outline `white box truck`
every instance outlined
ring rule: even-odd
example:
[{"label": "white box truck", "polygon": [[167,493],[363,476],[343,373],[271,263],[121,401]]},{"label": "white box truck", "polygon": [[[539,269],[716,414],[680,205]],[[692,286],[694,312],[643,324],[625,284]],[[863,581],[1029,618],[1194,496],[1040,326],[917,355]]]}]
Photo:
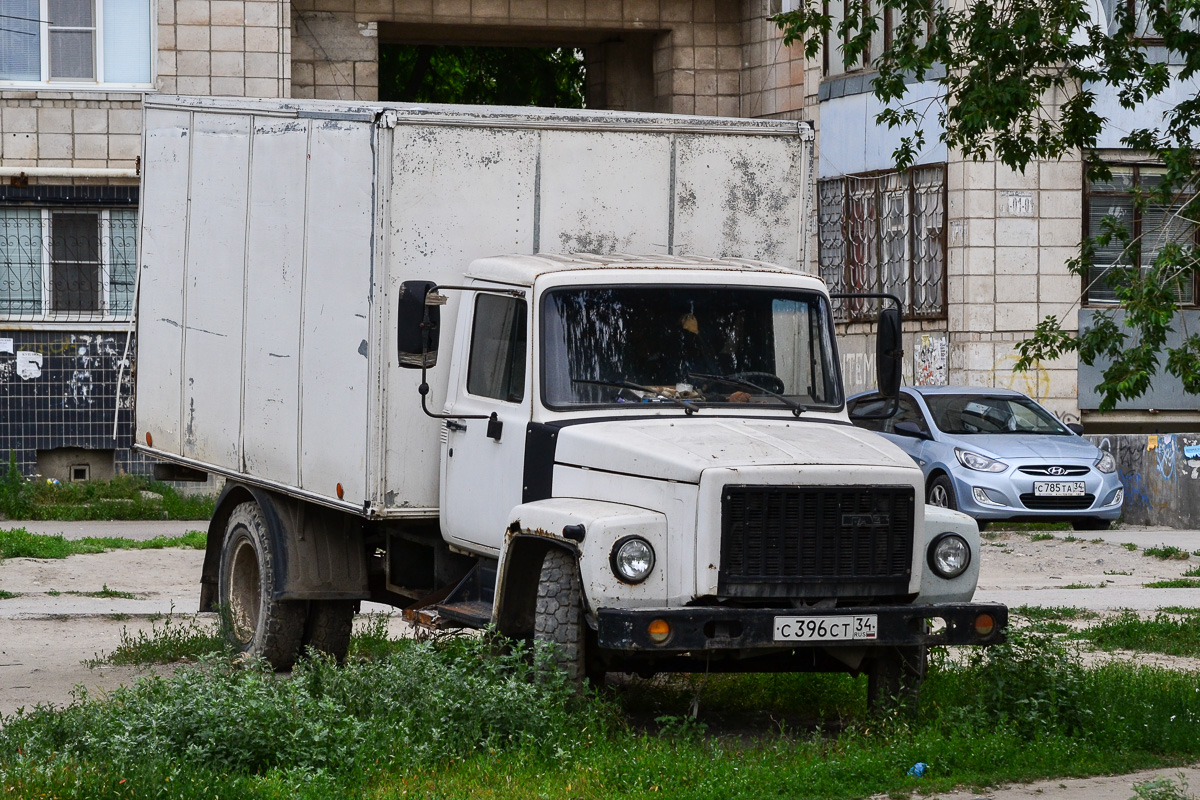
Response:
[{"label": "white box truck", "polygon": [[[988,645],[1002,640],[1007,611],[1001,605],[972,603],[980,556],[978,529],[968,516],[925,506],[922,473],[900,449],[847,421],[829,295],[820,279],[803,274],[811,233],[813,135],[805,123],[604,112],[147,96],[145,110],[137,343],[136,435],[139,449],[182,470],[218,473],[228,479],[211,524],[201,583],[201,607],[228,606],[236,645],[285,669],[307,645],[344,657],[356,603],[369,599],[391,603],[424,620],[497,629],[509,637],[555,642],[556,658],[575,679],[621,670],[866,670],[875,700],[918,683],[929,643]],[[894,395],[900,356],[898,315],[881,315],[881,372]]]}]

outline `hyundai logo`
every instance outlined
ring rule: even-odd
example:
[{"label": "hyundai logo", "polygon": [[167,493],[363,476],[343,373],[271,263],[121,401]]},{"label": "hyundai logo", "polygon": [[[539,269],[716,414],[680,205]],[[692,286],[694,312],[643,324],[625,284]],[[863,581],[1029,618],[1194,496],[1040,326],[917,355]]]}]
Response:
[{"label": "hyundai logo", "polygon": [[1051,466],[1046,470],[1049,475],[1053,475],[1058,476],[1065,475],[1069,472],[1066,468],[1059,466]]}]

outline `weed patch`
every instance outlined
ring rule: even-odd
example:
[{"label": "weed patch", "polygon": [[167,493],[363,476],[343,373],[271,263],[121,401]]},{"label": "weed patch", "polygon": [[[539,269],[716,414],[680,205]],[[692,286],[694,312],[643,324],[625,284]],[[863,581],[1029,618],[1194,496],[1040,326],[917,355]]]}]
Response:
[{"label": "weed patch", "polygon": [[1125,542],[1127,543],[1122,543],[1122,547],[1128,551],[1135,551],[1139,548],[1135,543],[1129,542]]},{"label": "weed patch", "polygon": [[44,559],[61,559],[73,555],[98,553],[116,549],[161,549],[169,547],[180,547],[201,550],[205,548],[207,533],[200,531],[190,531],[180,536],[160,536],[145,540],[136,540],[123,537],[86,537],[79,539],[67,539],[60,534],[32,534],[25,527],[0,531],[0,559],[21,557]]},{"label": "weed patch", "polygon": [[1170,545],[1163,544],[1158,546],[1147,547],[1143,551],[1143,556],[1154,557],[1163,560],[1188,560],[1190,556],[1189,552],[1185,549]]},{"label": "weed patch", "polygon": [[13,599],[21,596],[21,593],[15,593],[0,589],[0,600],[7,599]]},{"label": "weed patch", "polygon": [[1030,535],[1030,540],[1034,542],[1042,541],[1046,541],[1056,539],[1053,535],[1049,533],[1034,533]]},{"label": "weed patch", "polygon": [[131,592],[110,589],[107,584],[103,584],[102,590],[89,592],[73,591],[68,591],[67,594],[79,596],[95,598],[136,599],[136,595]]},{"label": "weed patch", "polygon": [[1152,619],[1142,619],[1134,611],[1125,611],[1118,615],[1102,620],[1097,624],[1077,633],[1077,637],[1088,641],[1100,649],[1109,650],[1119,649],[1155,652],[1176,656],[1200,657],[1200,629],[1194,618],[1181,620],[1175,616],[1160,610]]},{"label": "weed patch", "polygon": [[[383,628],[368,625],[361,655],[339,669],[323,657],[301,661],[289,679],[263,666],[212,655],[167,677],[151,677],[100,700],[82,694],[63,710],[38,709],[6,719],[0,730],[0,782],[9,796],[74,798],[211,797],[280,798],[523,797],[839,798],[945,792],[955,786],[1126,771],[1200,756],[1200,699],[1193,676],[1123,662],[1084,667],[1069,645],[1048,636],[1014,629],[1009,643],[956,661],[935,650],[917,719],[868,719],[864,709],[865,679],[836,675],[701,675],[627,681],[603,692],[575,695],[560,677],[539,672],[522,645],[501,648],[484,636],[396,642],[394,651],[382,651]],[[729,727],[728,719],[749,713],[753,728]],[[921,780],[905,774],[918,760],[929,765]],[[810,723],[792,726],[807,713]]]},{"label": "weed patch", "polygon": [[165,664],[183,661],[195,661],[210,655],[228,653],[221,624],[205,624],[192,617],[179,617],[172,612],[153,622],[149,632],[140,630],[131,635],[127,628],[123,628],[117,648],[110,654],[83,662],[92,669],[102,665],[134,665]]},{"label": "weed patch", "polygon": [[8,467],[0,483],[0,514],[10,519],[78,521],[83,520],[128,520],[149,519],[204,520],[211,518],[215,504],[215,496],[182,495],[168,484],[156,482],[144,476],[123,475],[108,481],[90,481],[75,483],[49,483],[25,478],[17,466],[14,452],[10,451]]},{"label": "weed patch", "polygon": [[1182,588],[1186,589],[1195,588],[1200,588],[1200,578],[1177,578],[1150,582],[1143,584],[1145,588]]}]

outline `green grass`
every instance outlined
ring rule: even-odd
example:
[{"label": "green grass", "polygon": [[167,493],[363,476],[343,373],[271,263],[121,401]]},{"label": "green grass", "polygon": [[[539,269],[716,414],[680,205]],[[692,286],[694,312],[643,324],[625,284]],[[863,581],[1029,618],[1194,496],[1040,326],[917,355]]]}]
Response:
[{"label": "green grass", "polygon": [[1114,570],[1105,570],[1103,574],[1113,576],[1119,575],[1122,576],[1131,576],[1132,572],[1128,571]]},{"label": "green grass", "polygon": [[15,593],[0,589],[0,600],[9,599],[13,599],[21,596],[21,593]]},{"label": "green grass", "polygon": [[172,612],[152,620],[151,631],[138,630],[131,635],[127,627],[122,629],[118,646],[112,653],[86,661],[86,665],[93,668],[103,665],[133,665],[166,664],[187,661],[194,661],[217,654],[230,654],[219,623],[202,622],[191,616],[177,616]]},{"label": "green grass", "polygon": [[1023,605],[1012,609],[1013,613],[1031,621],[1052,620],[1088,620],[1098,618],[1098,613],[1085,608],[1069,606],[1050,606],[1052,607]]},{"label": "green grass", "polygon": [[107,584],[103,584],[103,588],[98,591],[85,592],[79,591],[68,591],[67,594],[86,597],[99,598],[136,599],[136,595],[131,592],[110,589]]},{"label": "green grass", "polygon": [[1174,579],[1167,579],[1150,582],[1143,584],[1144,588],[1182,588],[1187,589],[1196,588],[1200,588],[1200,578],[1178,578]]},{"label": "green grass", "polygon": [[[17,467],[14,453],[10,451],[8,469],[0,478],[0,515],[15,520],[137,520],[141,519],[208,520],[214,511],[215,495],[183,495],[167,484],[153,481],[145,476],[123,475],[108,481],[90,481],[75,483],[55,483],[25,478]],[[161,497],[143,498],[142,491],[149,491]]]},{"label": "green grass", "polygon": [[1155,652],[1176,656],[1200,657],[1200,621],[1191,616],[1180,620],[1177,615],[1160,609],[1152,619],[1143,619],[1135,612],[1126,610],[1079,632],[1076,636],[1089,642],[1098,649],[1111,650],[1116,649]]},{"label": "green grass", "polygon": [[1079,589],[1100,589],[1105,588],[1107,584],[1102,582],[1098,584],[1074,583],[1064,585],[1057,588],[1074,590]]},{"label": "green grass", "polygon": [[1150,556],[1164,560],[1188,560],[1190,556],[1189,552],[1185,549],[1169,545],[1163,544],[1158,546],[1148,547],[1143,550],[1143,556]]},{"label": "green grass", "polygon": [[1120,545],[1125,549],[1132,552],[1137,550],[1138,546],[1134,543],[1131,542],[1127,542]]},{"label": "green grass", "polygon": [[1048,533],[1034,533],[1030,535],[1030,540],[1034,542],[1052,540],[1056,539],[1052,534]]},{"label": "green grass", "polygon": [[1021,522],[995,521],[990,523],[990,526],[1001,530],[1023,532],[1027,533],[1030,532],[1060,530],[1072,530],[1072,525],[1068,522]]},{"label": "green grass", "polygon": [[191,531],[179,536],[160,536],[145,540],[138,540],[121,537],[86,537],[79,539],[67,539],[60,534],[34,534],[23,528],[0,530],[0,559],[21,557],[45,559],[60,559],[72,555],[98,553],[116,549],[162,549],[168,547],[180,547],[203,550],[208,535],[201,531]]},{"label": "green grass", "polygon": [[[424,798],[841,798],[945,792],[956,786],[1130,771],[1194,761],[1200,754],[1200,697],[1194,676],[1121,662],[1085,667],[1071,649],[1051,637],[1017,630],[1010,645],[974,653],[962,664],[935,650],[917,718],[868,718],[864,710],[865,679],[839,675],[717,675],[626,679],[603,692],[575,696],[560,677],[538,672],[521,646],[503,654],[484,637],[384,643],[377,626],[370,646],[340,669],[324,659],[302,661],[289,679],[255,663],[239,665],[220,655],[94,699],[83,693],[62,710],[36,709],[5,719],[0,727],[0,783],[6,796],[73,798]],[[931,765],[924,779],[905,774],[917,760]]]}]

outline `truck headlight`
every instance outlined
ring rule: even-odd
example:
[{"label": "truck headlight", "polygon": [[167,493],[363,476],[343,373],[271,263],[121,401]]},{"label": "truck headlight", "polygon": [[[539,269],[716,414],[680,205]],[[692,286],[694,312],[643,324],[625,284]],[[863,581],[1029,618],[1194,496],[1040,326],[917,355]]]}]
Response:
[{"label": "truck headlight", "polygon": [[653,549],[649,542],[639,536],[628,536],[616,541],[610,555],[610,562],[613,572],[620,580],[635,585],[645,580],[654,569],[655,557]]},{"label": "truck headlight", "polygon": [[942,578],[949,579],[957,577],[965,571],[970,563],[970,548],[966,540],[956,533],[947,532],[939,535],[931,542],[928,552],[928,563],[932,570]]}]

